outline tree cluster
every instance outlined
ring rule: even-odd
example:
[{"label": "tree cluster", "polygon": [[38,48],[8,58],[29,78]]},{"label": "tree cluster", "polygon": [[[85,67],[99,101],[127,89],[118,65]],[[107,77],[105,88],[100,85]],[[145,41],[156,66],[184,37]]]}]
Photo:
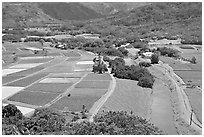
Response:
[{"label": "tree cluster", "polygon": [[[3,135],[159,135],[164,133],[152,124],[145,119],[138,116],[132,115],[134,114],[129,114],[125,111],[109,111],[100,113],[95,116],[93,122],[90,122],[86,120],[78,121],[67,122],[66,117],[59,112],[50,108],[46,108],[36,109],[34,113],[30,118],[22,116],[21,112],[13,105],[9,104],[3,108],[2,119],[3,119],[2,130]],[[17,118],[14,123],[5,123],[5,118],[13,120],[13,116]]]}]

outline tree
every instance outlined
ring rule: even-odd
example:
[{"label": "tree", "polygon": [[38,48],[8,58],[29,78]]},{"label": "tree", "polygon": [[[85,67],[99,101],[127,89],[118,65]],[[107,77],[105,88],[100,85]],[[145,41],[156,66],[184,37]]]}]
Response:
[{"label": "tree", "polygon": [[196,64],[196,59],[197,58],[193,57],[192,56],[191,63]]},{"label": "tree", "polygon": [[153,54],[151,57],[151,64],[158,64],[159,60],[159,58],[157,54]]},{"label": "tree", "polygon": [[43,46],[43,45],[45,41],[42,39],[39,40],[39,41],[42,46]]}]

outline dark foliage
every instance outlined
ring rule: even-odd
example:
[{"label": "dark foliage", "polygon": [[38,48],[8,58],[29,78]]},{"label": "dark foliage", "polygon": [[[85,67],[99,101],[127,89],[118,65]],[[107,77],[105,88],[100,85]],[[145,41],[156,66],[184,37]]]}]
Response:
[{"label": "dark foliage", "polygon": [[151,88],[152,88],[154,82],[152,78],[147,76],[148,77],[141,77],[139,80],[138,85],[142,87]]},{"label": "dark foliage", "polygon": [[139,66],[142,67],[150,67],[151,65],[151,63],[147,62],[139,62]]},{"label": "dark foliage", "polygon": [[158,64],[159,60],[159,56],[156,54],[152,54],[151,59],[151,64]]},{"label": "dark foliage", "polygon": [[139,65],[137,66],[133,65],[129,66],[125,66],[125,61],[121,58],[117,58],[115,59],[110,61],[109,63],[111,68],[112,68],[111,73],[114,73],[114,76],[118,78],[127,79],[129,79],[139,81],[140,79],[140,78],[144,77],[150,79],[146,85],[142,84],[142,87],[152,88],[153,87],[148,85],[153,85],[154,81],[154,79],[150,72],[145,68],[139,66]]},{"label": "dark foliage", "polygon": [[162,54],[160,55],[166,56],[167,55],[169,57],[178,57],[179,56],[178,52],[179,54],[179,51],[175,49],[164,47],[160,48],[157,48],[157,52],[158,51]]}]

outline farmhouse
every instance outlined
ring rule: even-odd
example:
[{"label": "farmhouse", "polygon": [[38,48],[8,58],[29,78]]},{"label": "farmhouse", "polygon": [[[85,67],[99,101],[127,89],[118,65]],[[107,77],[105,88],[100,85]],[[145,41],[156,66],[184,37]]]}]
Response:
[{"label": "farmhouse", "polygon": [[146,52],[142,54],[144,55],[144,56],[148,58],[149,58],[155,53],[150,52]]}]

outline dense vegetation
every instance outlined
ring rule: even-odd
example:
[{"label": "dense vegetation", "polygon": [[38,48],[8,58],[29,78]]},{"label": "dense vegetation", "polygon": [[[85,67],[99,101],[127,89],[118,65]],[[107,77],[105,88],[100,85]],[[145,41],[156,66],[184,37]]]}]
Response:
[{"label": "dense vegetation", "polygon": [[[112,73],[113,73],[115,77],[125,79],[129,79],[139,81],[138,84],[139,86],[147,88],[152,88],[154,82],[154,78],[148,70],[144,67],[143,68],[144,63],[143,63],[137,66],[133,65],[129,66],[125,65],[125,61],[121,58],[115,58],[115,59],[110,61],[110,66],[112,69]],[[147,65],[149,63],[145,63],[145,66],[151,66],[149,65],[151,64]]]},{"label": "dense vegetation", "polygon": [[86,120],[69,122],[66,121],[66,117],[58,111],[46,108],[36,109],[34,113],[30,118],[24,117],[20,111],[16,106],[10,104],[2,108],[2,131],[3,135],[154,135],[163,134],[163,132],[143,118],[122,111],[118,112],[110,111],[101,113],[96,115],[93,122],[90,122]]}]

